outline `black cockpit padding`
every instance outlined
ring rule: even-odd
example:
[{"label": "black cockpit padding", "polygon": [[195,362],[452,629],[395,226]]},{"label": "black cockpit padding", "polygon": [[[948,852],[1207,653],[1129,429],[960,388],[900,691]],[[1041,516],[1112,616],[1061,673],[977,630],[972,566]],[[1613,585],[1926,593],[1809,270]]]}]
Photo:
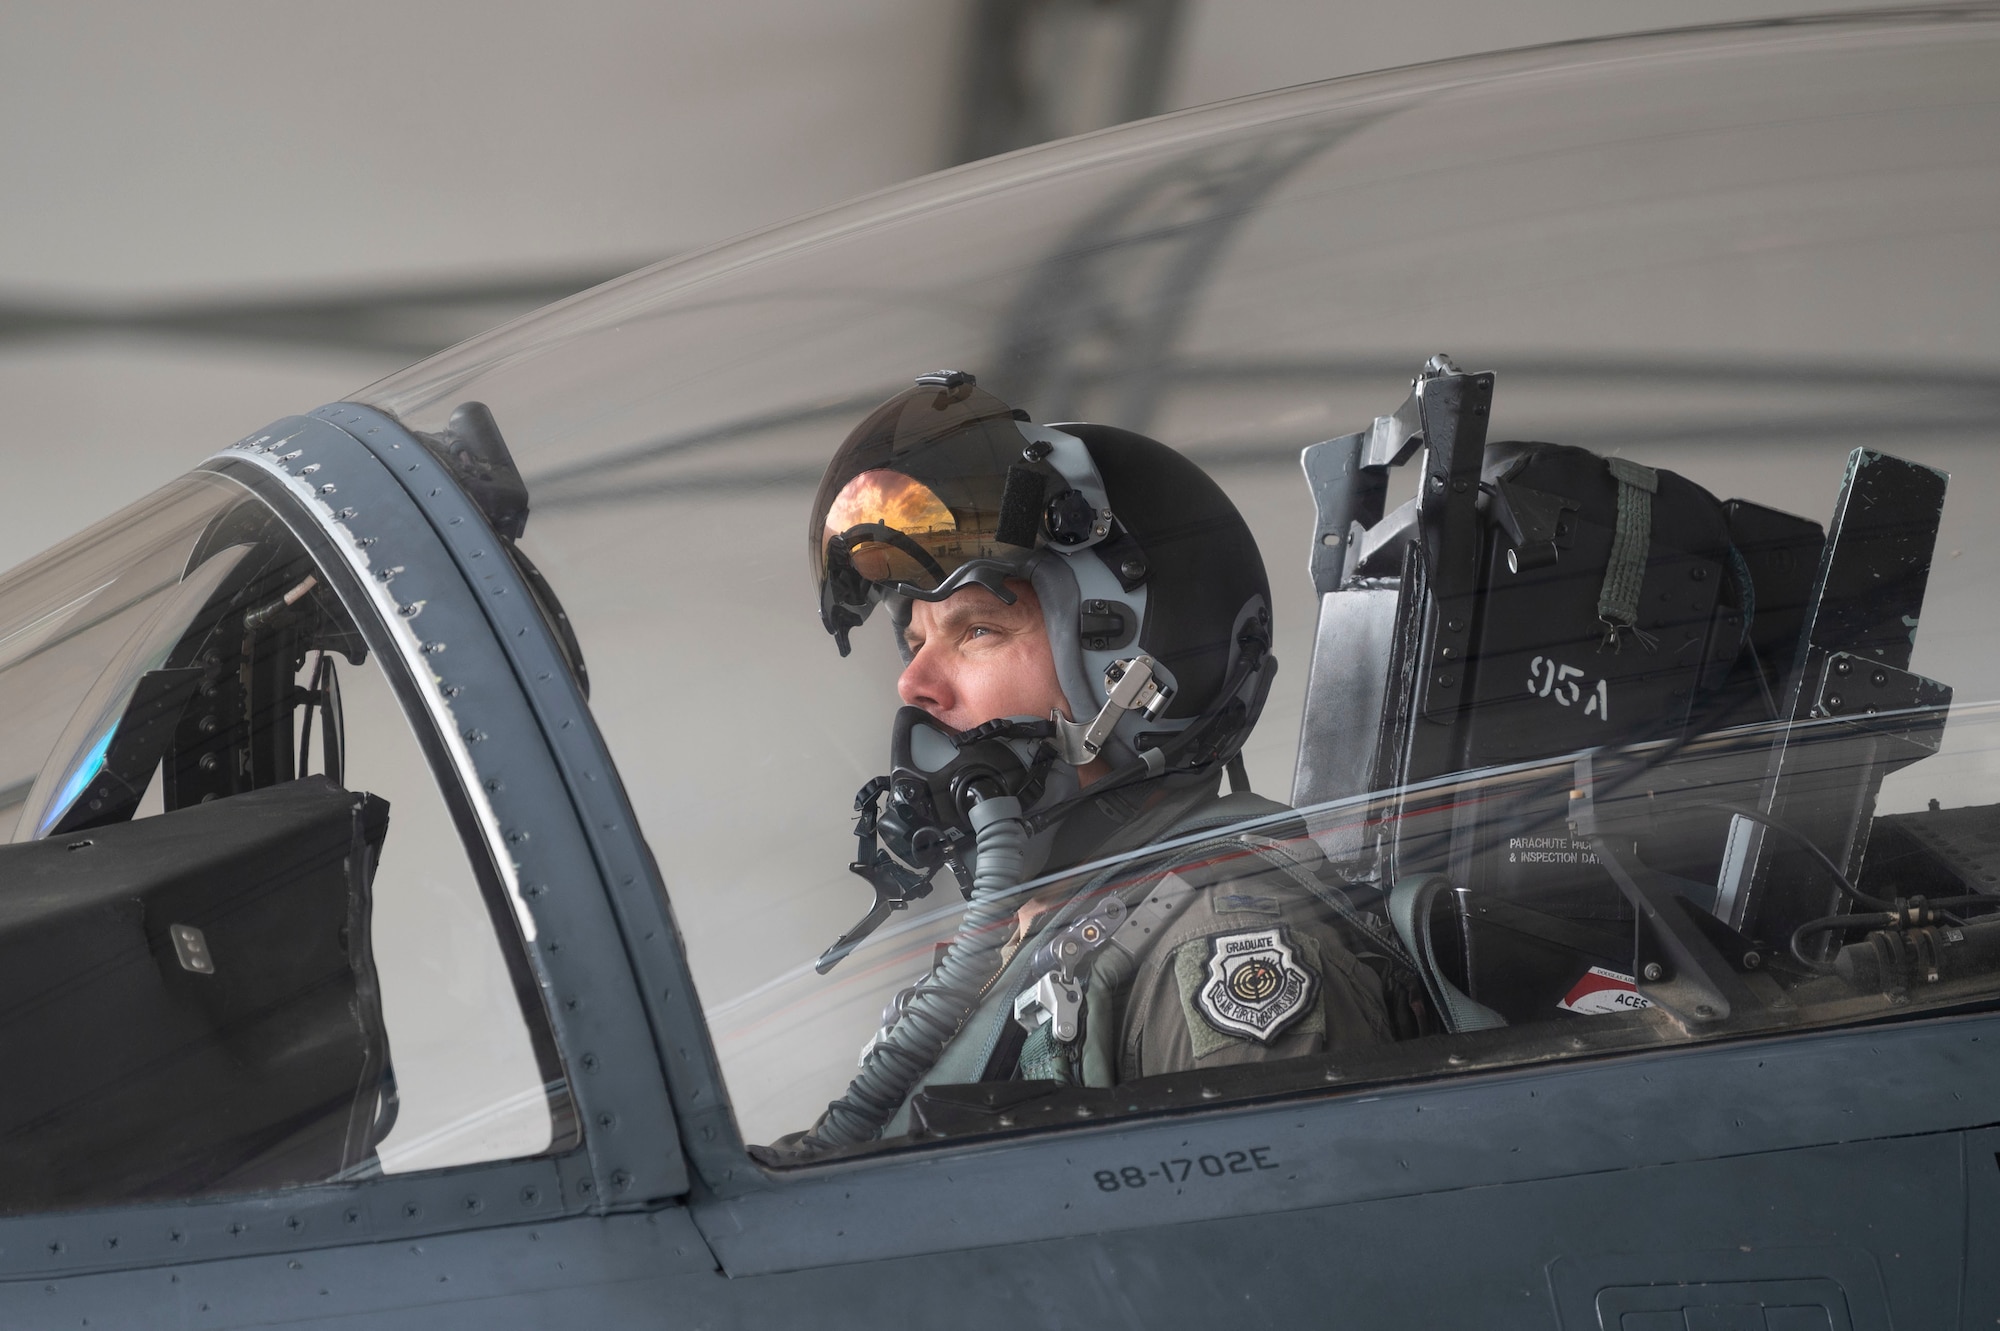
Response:
[{"label": "black cockpit padding", "polygon": [[100,770],[53,826],[49,836],[58,836],[108,824],[129,821],[138,807],[170,743],[186,704],[203,681],[205,671],[199,667],[157,668],[141,676],[113,734]]},{"label": "black cockpit padding", "polygon": [[[389,1054],[370,947],[371,881],[388,826],[388,803],[315,776],[131,822],[0,848],[0,1063],[10,1074],[0,1109],[0,1210],[19,1212],[320,1182],[368,1158]],[[185,939],[192,928],[212,970],[189,969]]]}]

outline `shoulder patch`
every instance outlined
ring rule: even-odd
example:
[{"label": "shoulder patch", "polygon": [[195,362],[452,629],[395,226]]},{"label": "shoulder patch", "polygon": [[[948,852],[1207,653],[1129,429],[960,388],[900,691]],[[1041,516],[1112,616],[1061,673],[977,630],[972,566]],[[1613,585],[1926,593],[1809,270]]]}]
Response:
[{"label": "shoulder patch", "polygon": [[1307,1012],[1317,995],[1318,977],[1297,961],[1283,925],[1264,929],[1216,935],[1210,938],[1205,981],[1195,995],[1195,1006],[1208,1023],[1222,1033],[1267,1043]]}]

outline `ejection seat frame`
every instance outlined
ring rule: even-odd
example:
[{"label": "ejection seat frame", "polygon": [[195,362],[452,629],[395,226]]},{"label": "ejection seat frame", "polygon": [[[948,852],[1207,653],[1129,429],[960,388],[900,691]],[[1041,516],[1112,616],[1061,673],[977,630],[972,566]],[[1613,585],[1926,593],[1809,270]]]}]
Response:
[{"label": "ejection seat frame", "polygon": [[[1321,605],[1293,794],[1294,805],[1303,805],[1394,789],[1452,770],[1452,722],[1464,704],[1480,561],[1477,506],[1494,385],[1492,373],[1464,374],[1443,354],[1426,362],[1403,405],[1367,430],[1308,447],[1301,457],[1318,515],[1309,567]],[[1364,845],[1358,828],[1322,843],[1333,862],[1370,865],[1388,882],[1398,874],[1394,837]],[[1391,473],[1422,450],[1420,493],[1385,516]],[[1461,882],[1463,865],[1455,857],[1443,870]]]},{"label": "ejection seat frame", "polygon": [[[1783,1000],[1768,981],[1744,984],[1808,920],[1849,908],[1797,837],[1823,849],[1851,880],[1859,876],[1878,790],[1887,773],[1938,750],[1951,690],[1907,670],[1943,505],[1945,474],[1868,449],[1855,449],[1825,541],[1812,523],[1730,500],[1731,562],[1743,566],[1739,520],[1777,524],[1794,548],[1818,555],[1809,594],[1776,618],[1784,641],[1773,720],[1727,746],[1729,757],[1681,752],[1697,727],[1689,722],[1640,751],[1577,764],[1567,827],[1579,846],[1599,846],[1608,892],[1624,898],[1634,915],[1629,961],[1640,993],[1687,1024],[1719,1022],[1741,1007]],[[1474,799],[1448,801],[1445,830],[1419,787],[1466,768],[1465,723],[1482,589],[1481,479],[1495,376],[1465,373],[1439,355],[1421,370],[1405,403],[1366,430],[1305,448],[1301,461],[1318,510],[1309,564],[1321,605],[1292,800],[1302,808],[1379,793],[1389,797],[1388,817],[1329,819],[1315,833],[1330,861],[1385,892],[1416,873],[1446,874],[1458,909],[1463,974],[1478,999],[1471,935],[1482,812]],[[1659,829],[1663,808],[1714,808],[1717,781],[1733,785],[1745,813],[1732,817],[1712,886],[1650,869],[1633,854],[1634,835]],[[1504,531],[1509,571],[1548,565],[1569,545],[1571,514],[1547,496],[1491,485],[1487,516]],[[1711,632],[1705,679],[1729,670],[1737,653],[1755,658],[1746,604],[1733,637]],[[1385,513],[1391,473],[1422,451],[1417,496]],[[1533,930],[1537,911],[1494,899],[1505,915]],[[1643,800],[1621,792],[1638,772],[1651,772]],[[1573,923],[1548,917],[1550,940],[1578,933]],[[1769,836],[1773,822],[1792,831],[1792,841]],[[1756,686],[1771,696],[1761,662]]]}]

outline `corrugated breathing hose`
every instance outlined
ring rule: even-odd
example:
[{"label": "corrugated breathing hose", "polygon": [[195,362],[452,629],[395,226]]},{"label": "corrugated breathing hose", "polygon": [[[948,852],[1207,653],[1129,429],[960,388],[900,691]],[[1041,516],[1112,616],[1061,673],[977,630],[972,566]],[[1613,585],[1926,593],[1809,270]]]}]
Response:
[{"label": "corrugated breathing hose", "polygon": [[1000,949],[1012,931],[1006,926],[1018,907],[1008,895],[1024,876],[1028,836],[1019,799],[1003,795],[981,800],[968,816],[975,836],[974,883],[966,912],[938,965],[915,989],[892,1028],[872,1050],[844,1095],[831,1103],[801,1144],[807,1147],[836,1148],[874,1140],[967,1019],[1000,968]]}]

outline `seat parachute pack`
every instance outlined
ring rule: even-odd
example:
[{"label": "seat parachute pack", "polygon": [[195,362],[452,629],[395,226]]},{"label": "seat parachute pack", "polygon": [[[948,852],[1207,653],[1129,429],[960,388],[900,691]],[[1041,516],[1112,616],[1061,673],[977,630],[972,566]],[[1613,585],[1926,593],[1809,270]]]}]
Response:
[{"label": "seat parachute pack", "polygon": [[[1590,985],[1616,982],[1627,1005],[1662,1005],[1694,1023],[1718,1021],[1750,1001],[1729,974],[1786,951],[1809,973],[1831,946],[1823,936],[1863,871],[1877,790],[1886,774],[1936,752],[1952,691],[1908,670],[1948,477],[1865,446],[1851,454],[1830,527],[1710,490],[1644,461],[1548,443],[1486,441],[1495,376],[1465,373],[1438,356],[1416,378],[1408,402],[1366,430],[1306,448],[1302,461],[1318,513],[1310,565],[1321,604],[1293,802],[1304,811],[1366,799],[1365,813],[1328,808],[1313,836],[1350,881],[1383,893],[1413,949],[1424,943],[1442,993],[1482,1005],[1464,1020],[1514,1022],[1588,1010]],[[1386,513],[1390,473],[1409,462],[1416,497]]]},{"label": "seat parachute pack", "polygon": [[1464,742],[1456,767],[1495,765],[1595,746],[1639,741],[1684,728],[1696,703],[1725,685],[1743,644],[1746,605],[1755,603],[1747,569],[1733,557],[1725,505],[1704,488],[1668,470],[1655,470],[1567,445],[1506,442],[1488,447],[1482,469],[1481,594],[1474,612]]},{"label": "seat parachute pack", "polygon": [[[1311,568],[1322,603],[1293,801],[1310,804],[1418,783],[1454,773],[1779,719],[1797,658],[1801,619],[1824,542],[1820,525],[1741,500],[1725,500],[1672,471],[1570,445],[1484,439],[1494,379],[1433,362],[1402,409],[1366,431],[1307,448],[1303,462],[1319,511]],[[1385,514],[1390,473],[1421,454],[1416,498]]]}]

